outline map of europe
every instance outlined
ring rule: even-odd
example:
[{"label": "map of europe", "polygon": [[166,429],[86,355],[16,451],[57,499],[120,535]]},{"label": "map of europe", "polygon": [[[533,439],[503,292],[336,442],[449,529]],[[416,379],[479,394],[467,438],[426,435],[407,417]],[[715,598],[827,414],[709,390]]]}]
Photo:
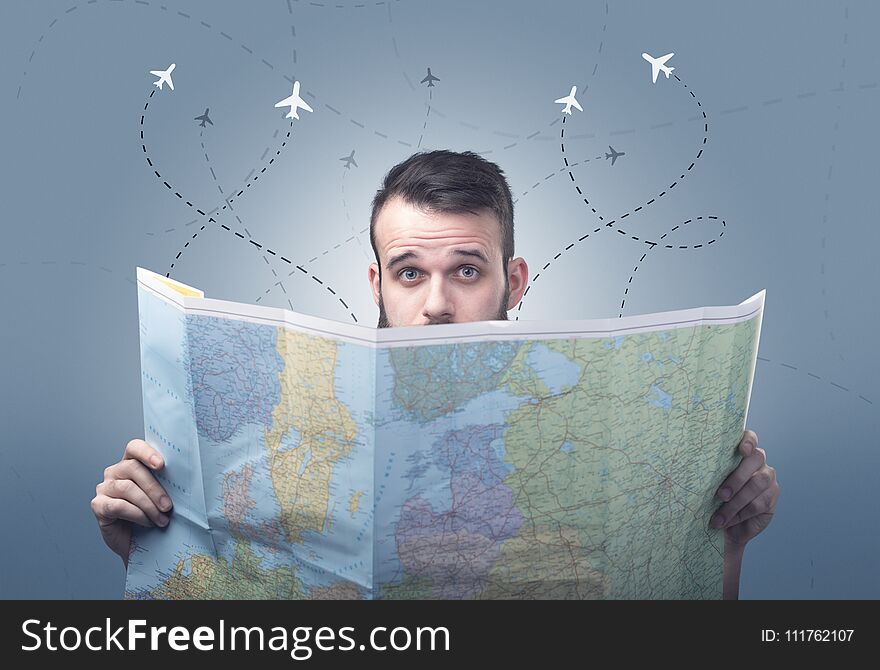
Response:
[{"label": "map of europe", "polygon": [[747,416],[763,311],[763,292],[735,307],[688,310],[606,321],[505,323],[503,329],[475,324],[377,330],[268,308],[205,299],[199,291],[139,268],[138,277],[142,380],[146,439],[164,455],[167,466],[156,475],[175,503],[167,528],[134,527],[124,597],[130,599],[719,599],[722,593],[723,536],[707,523],[717,504],[713,493],[739,462],[736,450]]}]

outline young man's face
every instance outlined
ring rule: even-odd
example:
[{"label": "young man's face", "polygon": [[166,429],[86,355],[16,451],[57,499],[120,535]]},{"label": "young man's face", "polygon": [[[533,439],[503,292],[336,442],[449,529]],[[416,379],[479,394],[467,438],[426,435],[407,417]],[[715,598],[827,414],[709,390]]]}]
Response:
[{"label": "young man's face", "polygon": [[375,301],[380,310],[378,328],[507,319],[507,310],[517,305],[526,289],[529,269],[522,258],[511,259],[503,268],[500,223],[491,211],[486,210],[480,214],[432,214],[416,209],[399,198],[392,198],[382,207],[375,224],[375,240],[381,266],[381,281],[378,263],[369,266],[369,278]]}]

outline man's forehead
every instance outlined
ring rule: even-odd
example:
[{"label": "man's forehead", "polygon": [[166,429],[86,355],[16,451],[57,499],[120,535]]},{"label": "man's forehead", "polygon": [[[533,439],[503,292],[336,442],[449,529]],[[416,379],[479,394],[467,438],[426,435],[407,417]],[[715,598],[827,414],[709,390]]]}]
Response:
[{"label": "man's forehead", "polygon": [[417,208],[396,197],[389,201],[379,214],[376,222],[375,235],[378,248],[384,255],[412,247],[417,253],[420,248],[428,253],[440,252],[445,255],[453,251],[454,247],[470,247],[481,250],[490,258],[500,252],[501,244],[500,225],[492,210],[485,210],[476,215],[467,212],[454,214],[432,212]]}]

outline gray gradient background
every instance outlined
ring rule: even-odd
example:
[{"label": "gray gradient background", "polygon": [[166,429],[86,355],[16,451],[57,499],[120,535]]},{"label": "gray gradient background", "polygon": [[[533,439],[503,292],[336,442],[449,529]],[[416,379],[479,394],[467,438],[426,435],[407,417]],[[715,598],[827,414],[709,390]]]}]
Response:
[{"label": "gray gradient background", "polygon": [[[89,504],[104,467],[120,458],[127,439],[143,434],[134,266],[163,272],[204,221],[165,189],[146,164],[139,137],[141,112],[153,85],[148,71],[176,62],[175,91],[156,92],[144,124],[150,155],[165,177],[199,208],[211,210],[266,161],[290,126],[274,106],[299,78],[314,113],[303,112],[277,162],[223,217],[223,222],[307,267],[344,297],[361,323],[374,325],[377,315],[367,284],[369,202],[386,170],[420,147],[477,150],[504,168],[516,198],[516,243],[534,275],[568,243],[600,225],[562,168],[560,106],[552,103],[576,83],[583,110],[566,119],[566,155],[573,162],[602,155],[609,143],[627,154],[612,167],[605,159],[579,163],[571,172],[605,221],[642,205],[683,173],[701,147],[703,128],[694,99],[673,79],[650,83],[650,67],[639,54],[676,52],[671,63],[707,112],[709,131],[704,153],[675,189],[625,222],[627,232],[654,239],[696,216],[719,216],[683,227],[668,238],[677,246],[719,241],[698,249],[654,249],[635,272],[624,314],[738,302],[766,287],[766,310],[749,420],[778,475],[783,491],[775,519],[745,552],[742,598],[880,598],[878,568],[878,334],[877,204],[880,95],[876,36],[880,7],[868,2],[783,3],[427,2],[423,0],[330,4],[280,0],[257,3],[157,2],[67,0],[0,4],[2,139],[2,221],[0,225],[0,538],[0,597],[119,598],[125,581],[122,563],[102,543]],[[209,225],[178,260],[173,276],[220,298],[277,305],[341,321],[351,317],[323,287],[225,231]],[[524,319],[614,317],[645,245],[606,229],[566,252],[542,273],[517,313]],[[421,80],[428,65],[440,79],[430,100]],[[215,124],[204,131],[191,119],[207,107]],[[354,149],[359,166],[347,171],[338,159]]]}]

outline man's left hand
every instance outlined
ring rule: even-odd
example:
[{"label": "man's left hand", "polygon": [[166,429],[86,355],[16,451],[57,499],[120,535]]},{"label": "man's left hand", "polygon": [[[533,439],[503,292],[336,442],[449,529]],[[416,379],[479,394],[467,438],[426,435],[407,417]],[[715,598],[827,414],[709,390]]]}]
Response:
[{"label": "man's left hand", "polygon": [[772,519],[780,492],[775,469],[767,465],[765,451],[758,447],[758,439],[755,431],[747,430],[737,448],[743,457],[739,465],[720,486],[716,494],[722,500],[727,501],[714,513],[709,525],[714,528],[724,528],[726,544],[744,547],[746,543],[765,529]]}]

